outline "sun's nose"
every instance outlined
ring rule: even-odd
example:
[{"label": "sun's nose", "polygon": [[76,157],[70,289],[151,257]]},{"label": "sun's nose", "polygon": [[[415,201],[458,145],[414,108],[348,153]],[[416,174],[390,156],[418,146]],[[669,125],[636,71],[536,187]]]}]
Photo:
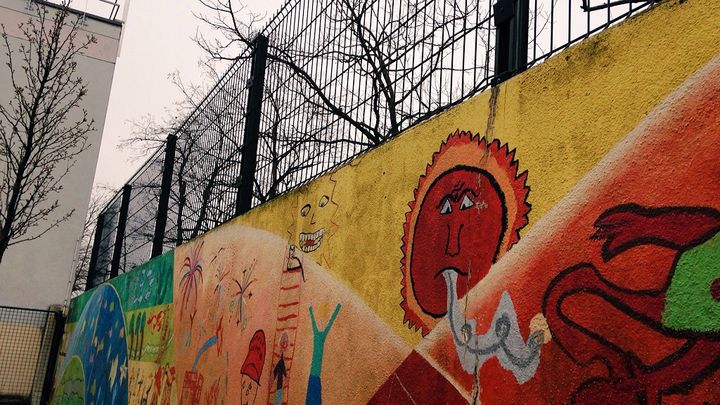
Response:
[{"label": "sun's nose", "polygon": [[447,223],[447,235],[445,253],[447,255],[453,257],[457,256],[460,252],[460,235],[464,224]]}]

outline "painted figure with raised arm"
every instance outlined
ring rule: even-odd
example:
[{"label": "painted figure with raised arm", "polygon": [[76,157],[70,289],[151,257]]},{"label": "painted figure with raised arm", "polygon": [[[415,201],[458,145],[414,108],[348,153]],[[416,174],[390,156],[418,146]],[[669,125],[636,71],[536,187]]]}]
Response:
[{"label": "painted figure with raised arm", "polygon": [[306,398],[306,405],[318,405],[322,404],[321,372],[325,340],[329,331],[332,327],[341,307],[341,303],[338,303],[327,324],[323,330],[319,330],[317,325],[312,306],[309,307],[309,312],[312,324],[313,334],[313,354]]}]

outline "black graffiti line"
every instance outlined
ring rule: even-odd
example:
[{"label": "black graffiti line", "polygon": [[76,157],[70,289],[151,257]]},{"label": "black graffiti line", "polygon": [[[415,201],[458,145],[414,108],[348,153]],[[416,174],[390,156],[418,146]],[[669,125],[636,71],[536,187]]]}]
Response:
[{"label": "black graffiti line", "polygon": [[[695,343],[695,339],[687,339],[686,343],[670,355],[656,363],[652,365],[645,365],[639,357],[623,349],[605,338],[601,335],[579,324],[567,316],[564,312],[560,311],[558,315],[567,325],[571,326],[605,346],[611,349],[641,370],[647,373],[658,369],[665,365],[673,363],[683,356]],[[588,366],[592,361],[583,362],[570,356],[576,363],[582,366]],[[629,374],[635,377],[635,367],[631,367],[628,363],[626,367]],[[559,307],[565,299],[570,297],[571,294],[565,294],[559,303]],[[564,346],[559,339],[556,339],[559,346]],[[644,324],[655,330],[659,330],[650,325]],[[639,318],[632,318],[642,322]],[[586,294],[587,291],[580,291]]]},{"label": "black graffiti line", "polygon": [[[650,375],[666,367],[670,367],[698,345],[700,341],[715,343],[720,340],[720,336],[708,336],[695,332],[682,332],[667,328],[656,321],[637,312],[614,297],[601,290],[581,287],[569,290],[560,295],[555,309],[558,316],[565,324],[575,329],[615,352],[619,356],[625,360],[625,372],[632,377],[637,377],[636,370],[641,371],[643,375]],[[681,347],[670,355],[651,365],[646,365],[636,356],[622,349],[595,332],[582,326],[571,319],[562,311],[561,307],[564,300],[579,294],[593,294],[604,299],[623,313],[664,335],[687,340]],[[720,367],[720,356],[691,377],[658,390],[658,395],[667,394],[686,393]],[[598,360],[606,365],[612,381],[617,381],[616,373],[609,362],[609,359],[598,355],[593,356],[586,361],[580,361],[571,354],[565,346],[560,337],[556,335],[556,342],[563,352],[577,364],[584,367]],[[551,282],[543,302],[544,310],[547,314],[547,300],[553,287],[569,274],[582,268],[590,268],[597,273],[597,268],[588,263],[581,263],[562,272]],[[592,379],[582,384],[574,393],[580,392],[584,387],[596,381]],[[647,389],[643,386],[640,390],[647,396]],[[600,276],[598,280],[610,285]]]},{"label": "black graffiti line", "polygon": [[[558,298],[558,304],[557,313],[562,314],[560,307],[563,301],[571,295],[577,295],[583,293],[595,295],[601,298],[617,308],[625,314],[634,319],[650,327],[654,330],[666,336],[679,339],[687,339],[691,340],[700,337],[711,340],[720,340],[720,336],[716,333],[712,332],[703,332],[680,330],[666,327],[662,322],[634,309],[632,306],[628,305],[620,299],[594,286],[586,286],[582,287],[578,287],[564,291]],[[560,273],[556,278],[563,278],[572,273],[584,269],[590,269],[597,276],[597,280],[610,289],[630,295],[641,297],[656,298],[662,298],[664,292],[645,293],[620,287],[612,283],[603,277],[599,270],[592,263],[585,263],[580,266],[574,266],[568,269],[573,271],[565,271]],[[546,304],[544,301],[543,305],[545,308]],[[557,283],[550,283],[554,285]]]}]

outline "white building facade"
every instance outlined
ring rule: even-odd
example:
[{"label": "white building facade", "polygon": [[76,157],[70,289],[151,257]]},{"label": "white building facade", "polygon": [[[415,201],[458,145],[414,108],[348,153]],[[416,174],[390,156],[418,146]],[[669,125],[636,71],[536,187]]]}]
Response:
[{"label": "white building facade", "polygon": [[[63,190],[56,197],[61,207],[57,210],[58,215],[74,209],[72,217],[38,239],[9,247],[0,265],[0,305],[42,309],[55,305],[62,305],[68,295],[73,277],[72,267],[78,242],[81,235],[90,198],[117,56],[119,51],[122,27],[122,23],[114,19],[116,14],[110,10],[104,16],[85,14],[85,22],[82,26],[80,35],[86,33],[95,37],[97,42],[76,58],[77,66],[76,74],[83,78],[89,92],[81,105],[88,113],[88,117],[94,120],[94,130],[88,134],[89,148],[77,157],[77,161],[63,180]],[[36,16],[33,3],[26,0],[0,0],[0,24],[4,25],[12,48],[17,49],[25,39],[17,25]],[[6,104],[11,97],[10,73],[6,65],[4,49],[0,57],[0,103]],[[47,8],[52,10],[54,6],[48,3]],[[74,11],[78,16],[83,13]]]}]

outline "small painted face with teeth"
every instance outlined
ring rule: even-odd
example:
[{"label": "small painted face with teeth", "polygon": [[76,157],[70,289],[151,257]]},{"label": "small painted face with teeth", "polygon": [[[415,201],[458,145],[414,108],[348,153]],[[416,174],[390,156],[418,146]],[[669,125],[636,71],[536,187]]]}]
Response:
[{"label": "small painted face with teeth", "polygon": [[300,213],[302,219],[300,232],[298,236],[298,243],[301,250],[306,253],[313,252],[319,248],[325,235],[324,222],[318,221],[325,217],[325,208],[330,202],[330,197],[327,195],[322,195],[318,202],[314,204],[308,203],[301,208]]}]

